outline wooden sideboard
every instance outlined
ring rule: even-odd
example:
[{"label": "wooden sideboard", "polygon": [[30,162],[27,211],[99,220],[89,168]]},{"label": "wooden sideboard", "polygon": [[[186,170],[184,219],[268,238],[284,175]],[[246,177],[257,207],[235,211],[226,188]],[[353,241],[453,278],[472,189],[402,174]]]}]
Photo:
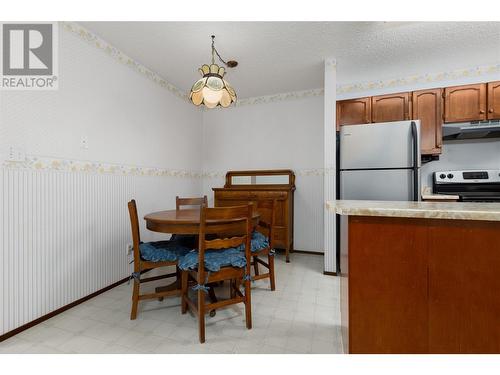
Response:
[{"label": "wooden sideboard", "polygon": [[289,254],[293,249],[293,216],[295,181],[295,176],[292,170],[257,170],[253,171],[231,171],[227,172],[224,188],[213,188],[214,194],[215,206],[232,206],[252,202],[256,203],[261,200],[277,199],[276,218],[276,227],[273,228],[274,234],[275,247],[284,249],[286,254],[286,261],[289,262]]}]

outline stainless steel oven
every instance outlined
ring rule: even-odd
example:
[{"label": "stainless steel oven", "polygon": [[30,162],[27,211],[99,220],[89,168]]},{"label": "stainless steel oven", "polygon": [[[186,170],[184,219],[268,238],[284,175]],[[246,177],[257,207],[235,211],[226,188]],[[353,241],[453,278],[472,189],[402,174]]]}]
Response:
[{"label": "stainless steel oven", "polygon": [[458,195],[463,202],[500,202],[500,170],[449,170],[447,171],[440,171],[434,172],[433,181],[433,192],[436,194],[449,194]]}]

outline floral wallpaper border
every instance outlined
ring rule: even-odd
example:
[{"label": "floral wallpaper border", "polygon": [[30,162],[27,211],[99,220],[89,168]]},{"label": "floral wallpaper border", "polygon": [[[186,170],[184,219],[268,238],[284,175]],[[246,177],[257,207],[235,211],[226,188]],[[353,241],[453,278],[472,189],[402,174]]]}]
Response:
[{"label": "floral wallpaper border", "polygon": [[102,174],[113,175],[136,176],[180,177],[189,178],[200,178],[203,174],[198,171],[193,171],[177,169],[170,169],[151,167],[134,166],[108,163],[91,161],[55,158],[48,157],[28,156],[24,162],[4,161],[1,166],[5,168],[47,171],[60,171],[64,172]]},{"label": "floral wallpaper border", "polygon": [[[293,169],[295,175],[298,176],[324,176],[325,174],[329,174],[335,171],[333,170],[335,169],[329,170],[324,169],[326,168],[312,168],[310,169]],[[203,177],[206,178],[224,178],[226,174],[227,171],[211,171],[209,172],[203,172]]]},{"label": "floral wallpaper border", "polygon": [[159,75],[133,59],[118,49],[79,24],[74,22],[61,22],[63,26],[63,29],[72,33],[99,49],[102,50],[114,59],[146,77],[167,90],[176,96],[187,101],[189,100],[188,95]]},{"label": "floral wallpaper border", "polygon": [[358,83],[341,85],[337,85],[337,94],[371,90],[383,88],[394,88],[413,84],[424,83],[438,82],[463,78],[473,77],[477,77],[496,73],[500,73],[500,63],[496,64],[455,70],[447,72],[433,73],[417,75],[412,75],[402,78],[396,78],[384,80]]},{"label": "floral wallpaper border", "polygon": [[325,93],[323,88],[317,88],[319,89],[314,89],[298,91],[277,94],[257,97],[245,98],[237,100],[234,106],[237,107],[246,105],[250,105],[276,102],[297,99],[321,96]]},{"label": "floral wallpaper border", "polygon": [[[135,166],[92,161],[68,159],[50,157],[28,156],[25,161],[13,161],[5,160],[0,166],[7,169],[47,171],[57,171],[73,173],[83,173],[109,175],[137,176],[176,177],[185,178],[221,178],[225,177],[227,171],[210,171],[206,172],[177,169],[170,169],[154,167]],[[322,168],[312,168],[310,169],[296,169],[294,171],[297,176],[322,176],[329,172]]]},{"label": "floral wallpaper border", "polygon": [[[409,85],[456,80],[461,78],[478,77],[498,73],[500,73],[500,63],[496,64],[455,70],[447,72],[413,75],[401,78],[393,78],[385,80],[374,81],[337,85],[337,94],[343,94],[368,91],[376,89],[404,87]],[[231,107],[238,107],[246,105],[262,104],[297,99],[320,96],[324,95],[324,88],[313,89],[263,96],[240,99]],[[329,66],[336,66],[333,63]]]},{"label": "floral wallpaper border", "polygon": [[329,58],[325,60],[325,66],[329,68],[333,68],[336,67],[337,64],[336,59],[330,58]]},{"label": "floral wallpaper border", "polygon": [[[384,88],[396,88],[413,84],[438,82],[463,78],[484,76],[489,74],[500,73],[500,63],[490,65],[480,66],[444,72],[412,75],[405,77],[337,85],[337,94],[341,94],[352,93]],[[64,30],[68,31],[78,36],[95,47],[100,49],[107,53],[112,58],[138,72],[183,100],[189,101],[189,95],[178,88],[159,75],[125,54],[115,47],[82,26],[75,22],[61,22]],[[234,107],[248,105],[268,103],[312,97],[322,96],[325,93],[323,88],[312,89],[262,96],[238,99]],[[335,67],[337,63],[335,59],[329,59],[324,63],[329,67]]]}]

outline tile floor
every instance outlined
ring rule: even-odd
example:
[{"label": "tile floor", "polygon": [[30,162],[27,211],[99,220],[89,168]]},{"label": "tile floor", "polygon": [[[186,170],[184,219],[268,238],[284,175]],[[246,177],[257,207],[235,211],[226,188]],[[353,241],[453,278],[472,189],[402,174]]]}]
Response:
[{"label": "tile floor", "polygon": [[[196,319],[190,314],[180,314],[180,298],[167,298],[163,301],[152,300],[140,303],[138,318],[134,322],[129,319],[131,293],[131,285],[124,284],[98,296],[63,313],[0,343],[0,353],[342,353],[339,304],[339,281],[337,277],[322,275],[324,257],[316,255],[292,254],[291,263],[285,264],[283,256],[277,255],[276,263],[277,282],[276,291],[270,292],[268,280],[255,281],[252,290],[253,329],[245,329],[243,304],[218,310],[215,317],[206,316],[206,344],[199,344]],[[147,289],[166,282],[161,281],[145,284]],[[226,288],[217,293],[224,293]]]}]

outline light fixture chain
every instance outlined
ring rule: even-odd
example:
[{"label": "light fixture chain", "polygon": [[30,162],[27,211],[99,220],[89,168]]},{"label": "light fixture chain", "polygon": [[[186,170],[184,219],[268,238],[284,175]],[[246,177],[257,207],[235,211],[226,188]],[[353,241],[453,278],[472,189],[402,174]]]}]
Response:
[{"label": "light fixture chain", "polygon": [[218,58],[223,64],[227,66],[227,62],[222,59],[222,58],[215,47],[215,43],[214,42],[215,37],[216,36],[212,35],[212,64],[216,63],[215,62],[215,54],[216,54]]},{"label": "light fixture chain", "polygon": [[212,64],[216,63],[215,62],[215,54],[214,56],[215,48],[214,42],[215,36],[213,35],[211,36],[212,40]]},{"label": "light fixture chain", "polygon": [[215,48],[214,46],[215,53],[217,54],[217,55],[219,59],[223,64],[227,66],[227,62],[222,59],[218,52]]}]

